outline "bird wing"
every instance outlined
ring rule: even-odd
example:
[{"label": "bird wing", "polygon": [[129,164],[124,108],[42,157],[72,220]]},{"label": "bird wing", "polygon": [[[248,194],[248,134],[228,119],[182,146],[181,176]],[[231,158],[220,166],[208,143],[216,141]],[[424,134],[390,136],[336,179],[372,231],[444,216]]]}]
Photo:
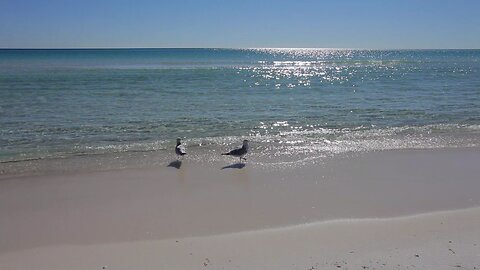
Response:
[{"label": "bird wing", "polygon": [[243,147],[241,148],[237,148],[233,150],[232,150],[228,153],[231,155],[237,156],[242,155],[244,154],[244,150]]}]

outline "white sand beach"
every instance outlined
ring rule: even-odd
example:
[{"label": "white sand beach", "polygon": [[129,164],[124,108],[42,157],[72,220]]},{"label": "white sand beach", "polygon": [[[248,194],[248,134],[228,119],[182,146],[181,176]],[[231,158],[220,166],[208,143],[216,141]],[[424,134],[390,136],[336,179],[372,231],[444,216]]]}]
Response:
[{"label": "white sand beach", "polygon": [[0,269],[311,269],[480,269],[480,177],[480,151],[476,148],[380,151],[334,158],[314,165],[277,168],[266,168],[247,163],[245,167],[227,164],[211,164],[185,159],[179,169],[165,165],[157,168],[33,176],[3,177],[0,183]]}]

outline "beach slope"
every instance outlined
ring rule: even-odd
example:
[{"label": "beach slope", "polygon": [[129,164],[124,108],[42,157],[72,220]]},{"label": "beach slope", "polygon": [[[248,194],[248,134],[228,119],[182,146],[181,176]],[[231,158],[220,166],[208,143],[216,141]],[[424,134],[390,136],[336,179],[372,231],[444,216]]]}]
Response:
[{"label": "beach slope", "polygon": [[7,177],[0,181],[0,269],[279,269],[480,269],[480,228],[479,169],[480,151],[476,148],[382,151],[337,157],[317,164],[275,167],[227,164],[207,164],[185,159],[179,168],[166,166],[159,168],[35,176]]}]

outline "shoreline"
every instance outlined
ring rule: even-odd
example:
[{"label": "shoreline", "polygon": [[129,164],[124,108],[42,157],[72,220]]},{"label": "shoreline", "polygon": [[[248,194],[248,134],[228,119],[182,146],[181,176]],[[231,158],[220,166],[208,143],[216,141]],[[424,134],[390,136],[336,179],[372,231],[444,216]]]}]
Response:
[{"label": "shoreline", "polygon": [[[379,151],[394,151],[418,149],[458,149],[479,148],[479,125],[457,125],[453,124],[417,126],[405,126],[385,128],[335,128],[309,127],[305,130],[298,131],[299,127],[286,121],[275,123],[262,123],[260,127],[255,127],[250,135],[191,138],[184,141],[187,146],[188,154],[186,159],[190,162],[203,163],[215,166],[227,161],[220,157],[220,153],[230,150],[245,138],[251,139],[251,151],[249,163],[257,166],[272,167],[276,165],[289,164],[300,166],[310,165],[333,158]],[[0,162],[0,179],[22,176],[68,174],[98,171],[111,171],[125,169],[148,169],[162,167],[176,157],[172,152],[175,142],[166,140],[155,141],[115,143],[107,145],[75,146],[72,151],[52,149],[46,152],[37,150],[30,153],[25,153],[15,156],[13,149],[10,156],[4,153]],[[268,134],[270,128],[281,128],[286,129]]]},{"label": "shoreline", "polygon": [[[0,181],[20,178],[54,176],[70,176],[95,173],[161,169],[178,158],[167,149],[156,150],[106,153],[73,155],[64,157],[53,157],[6,161],[0,162]],[[319,153],[310,156],[298,154],[287,157],[268,157],[271,153],[258,153],[261,149],[255,149],[248,154],[249,159],[247,163],[258,168],[270,170],[281,169],[283,165],[288,164],[299,167],[306,167],[359,156],[369,155],[373,153],[398,153],[412,151],[480,151],[480,146],[475,144],[468,146],[417,147],[377,149],[354,151],[347,151],[336,153]],[[197,146],[189,148],[187,157],[183,160],[201,167],[208,166],[215,168],[227,165],[230,159],[219,155],[236,144],[200,150]]]}]

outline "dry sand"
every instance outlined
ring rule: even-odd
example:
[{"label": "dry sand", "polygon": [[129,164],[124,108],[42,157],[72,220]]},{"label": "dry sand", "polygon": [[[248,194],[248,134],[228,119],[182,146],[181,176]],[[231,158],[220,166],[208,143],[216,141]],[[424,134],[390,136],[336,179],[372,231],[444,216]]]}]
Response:
[{"label": "dry sand", "polygon": [[172,269],[480,269],[480,207],[475,209],[440,212],[400,218],[353,220],[342,220],[266,230],[211,236],[162,240],[83,245],[65,245],[37,248],[0,254],[0,269]]},{"label": "dry sand", "polygon": [[478,269],[480,265],[480,207],[480,177],[480,151],[475,148],[461,149],[387,151],[333,159],[314,165],[265,168],[248,164],[243,168],[221,168],[229,164],[206,164],[185,160],[179,169],[166,166],[161,168],[62,175],[14,177],[0,180],[0,269],[101,269],[105,266],[109,269],[377,269]]}]

